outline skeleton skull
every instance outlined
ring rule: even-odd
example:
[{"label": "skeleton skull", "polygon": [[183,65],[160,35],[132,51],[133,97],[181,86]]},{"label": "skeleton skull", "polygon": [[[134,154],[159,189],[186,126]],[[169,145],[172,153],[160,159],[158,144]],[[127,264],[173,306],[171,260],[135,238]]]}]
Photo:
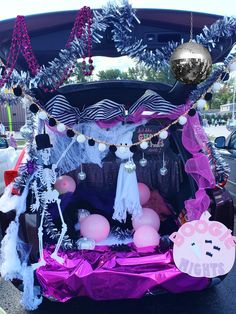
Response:
[{"label": "skeleton skull", "polygon": [[44,164],[49,164],[51,155],[51,148],[46,148],[39,151],[41,157]]}]

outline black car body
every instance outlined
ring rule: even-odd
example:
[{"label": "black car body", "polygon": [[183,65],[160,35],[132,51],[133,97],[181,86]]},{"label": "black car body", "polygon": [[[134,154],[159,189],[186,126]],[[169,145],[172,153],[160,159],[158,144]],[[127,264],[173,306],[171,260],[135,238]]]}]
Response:
[{"label": "black car body", "polygon": [[[182,143],[182,126],[176,124],[170,127],[171,138],[167,140],[168,151],[166,155],[171,169],[178,169],[179,181],[173,176],[170,170],[167,176],[168,180],[163,178],[158,171],[162,162],[162,157],[156,157],[156,151],[151,151],[149,156],[150,160],[146,169],[137,166],[137,173],[139,180],[150,184],[153,188],[158,184],[163,196],[169,201],[174,215],[164,220],[162,235],[169,234],[175,230],[180,222],[185,200],[194,196],[198,188],[193,178],[184,171],[184,165],[191,156]],[[108,99],[119,104],[124,104],[127,111],[148,89],[157,93],[165,99],[176,105],[185,103],[192,90],[196,89],[196,85],[187,85],[177,82],[172,86],[164,83],[120,80],[121,81],[90,82],[65,86],[57,90],[56,94],[65,96],[71,105],[81,110],[103,100]],[[149,50],[155,48],[170,40],[188,39],[189,33],[188,12],[179,12],[164,10],[140,10],[136,12],[142,24],[134,28],[134,33],[137,38],[143,38]],[[58,53],[64,42],[76,13],[77,12],[60,12],[27,17],[27,24],[30,32],[35,53],[41,64],[45,64]],[[85,206],[94,207],[92,203],[88,204],[91,200],[91,189],[97,192],[96,197],[103,201],[104,209],[107,204],[102,198],[104,190],[108,191],[111,196],[114,191],[114,185],[117,175],[119,164],[111,152],[104,160],[104,165],[102,169],[91,163],[83,165],[88,177],[89,188],[79,181],[78,174],[79,169],[75,168],[69,173],[80,187],[82,192],[78,191],[78,199],[74,203],[67,199],[67,212],[65,219],[68,225],[68,231],[71,237],[74,237],[73,227],[76,220],[73,209]],[[211,219],[220,221],[233,231],[234,224],[234,212],[232,200],[225,187],[217,187],[206,190],[210,200]],[[39,215],[30,212],[30,194],[27,199],[28,205],[27,211],[20,216],[20,236],[23,241],[31,245],[30,262],[35,263],[38,259],[38,235]],[[117,56],[118,54],[112,41],[112,29],[108,29],[100,45],[94,45],[93,55]],[[0,45],[0,56],[5,59],[9,48],[11,31],[13,26],[13,19],[3,23],[0,33],[2,35]],[[220,61],[229,53],[233,38],[226,38],[225,42],[220,42],[211,52],[214,63]],[[197,34],[205,24],[209,25],[217,20],[220,16],[196,13],[194,28],[194,33]],[[5,233],[9,224],[15,217],[14,209],[10,213],[1,214],[0,219],[3,235]],[[36,97],[43,105],[53,96],[38,89],[32,91]],[[151,120],[147,127],[156,132],[160,126],[157,122]],[[222,280],[223,275],[209,280],[207,287]],[[24,69],[26,65],[21,57],[17,65],[19,70]],[[99,286],[92,286],[96,294],[95,298],[99,299]],[[153,294],[165,291],[158,287],[149,292]],[[137,164],[141,155],[139,151],[134,159]],[[164,125],[169,122],[164,119],[160,122]],[[107,273],[107,279],[113,273]],[[149,39],[155,37],[155,42]],[[52,42],[54,48],[49,48]]]},{"label": "black car body", "polygon": [[223,137],[217,137],[215,140],[215,145],[220,151],[222,155],[225,160],[229,165],[231,170],[230,175],[228,179],[227,184],[226,186],[230,193],[234,201],[234,204],[236,204],[236,170],[235,172],[236,166],[236,131],[233,131],[227,138]]}]

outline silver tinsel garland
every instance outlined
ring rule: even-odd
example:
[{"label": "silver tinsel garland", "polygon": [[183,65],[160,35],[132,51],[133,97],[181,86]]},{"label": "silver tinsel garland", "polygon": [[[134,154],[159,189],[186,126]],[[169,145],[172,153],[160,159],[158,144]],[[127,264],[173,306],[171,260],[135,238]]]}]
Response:
[{"label": "silver tinsel garland", "polygon": [[[53,221],[51,214],[46,210],[45,212],[44,221],[44,227],[46,230],[46,234],[56,243],[60,236],[60,233]],[[77,247],[75,245],[74,243],[70,238],[68,235],[65,235],[62,242],[61,247],[65,250],[69,250]]]},{"label": "silver tinsel garland", "polygon": [[10,104],[8,105],[12,106],[17,105],[22,105],[22,101],[21,98],[15,96],[14,94],[6,92],[6,91],[3,90],[5,89],[1,89],[0,92],[0,105]]},{"label": "silver tinsel garland", "polygon": [[[143,41],[132,36],[132,31],[135,23],[139,23],[134,10],[127,0],[123,0],[120,6],[115,3],[109,3],[100,11],[94,11],[92,29],[92,39],[93,43],[100,43],[104,33],[108,26],[112,26],[112,35],[117,51],[122,55],[126,55],[136,59],[157,71],[164,68],[169,67],[169,58],[179,43],[169,42],[161,48],[154,51],[149,51]],[[43,65],[39,72],[34,78],[30,78],[29,73],[21,73],[21,75],[14,73],[7,85],[11,86],[17,82],[29,89],[32,87],[38,87],[39,85],[46,86],[50,88],[54,88],[65,72],[66,68],[71,68],[83,54],[84,48],[83,40],[75,38],[68,49],[62,49],[58,57],[51,61],[47,67]],[[202,33],[196,36],[196,41],[209,49],[216,47],[218,42],[224,37],[229,38],[236,34],[236,19],[233,17],[226,17],[217,21],[209,27],[204,27]],[[218,76],[216,71],[203,86],[202,83],[197,92],[198,95]],[[227,66],[229,59],[229,55],[223,63]],[[196,99],[200,96],[191,95],[191,99]]]},{"label": "silver tinsel garland", "polygon": [[[33,142],[34,142],[35,131],[36,127],[35,120],[35,116],[29,109],[29,104],[27,100],[25,100],[26,120],[26,122],[24,126],[20,129],[22,137],[26,140],[26,152],[28,156],[27,158],[27,162],[32,162],[33,164],[36,163],[37,157],[35,149]],[[25,187],[26,184],[32,174],[27,171],[27,167],[26,164],[22,163],[19,168],[18,171],[18,176],[15,178],[13,186],[15,189],[20,190]]]},{"label": "silver tinsel garland", "polygon": [[212,72],[209,76],[205,81],[198,85],[196,89],[192,91],[189,98],[193,103],[197,101],[202,95],[206,93],[211,86],[216,82],[221,75],[221,74],[225,72],[228,66],[234,61],[236,61],[236,45],[235,45],[227,56],[222,64],[221,64],[214,70]]}]

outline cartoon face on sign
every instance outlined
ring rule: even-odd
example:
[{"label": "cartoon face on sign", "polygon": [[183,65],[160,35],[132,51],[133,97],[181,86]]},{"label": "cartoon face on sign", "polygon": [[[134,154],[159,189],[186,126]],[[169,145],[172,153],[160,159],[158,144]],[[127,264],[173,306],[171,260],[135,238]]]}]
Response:
[{"label": "cartoon face on sign", "polygon": [[212,278],[219,275],[223,275],[229,272],[234,263],[235,257],[235,251],[236,237],[231,235],[231,230],[221,223],[216,221],[209,221],[210,213],[205,211],[201,216],[199,220],[188,222],[181,226],[179,230],[170,235],[170,239],[174,242],[173,254],[175,263],[178,269],[194,277],[203,277]]}]

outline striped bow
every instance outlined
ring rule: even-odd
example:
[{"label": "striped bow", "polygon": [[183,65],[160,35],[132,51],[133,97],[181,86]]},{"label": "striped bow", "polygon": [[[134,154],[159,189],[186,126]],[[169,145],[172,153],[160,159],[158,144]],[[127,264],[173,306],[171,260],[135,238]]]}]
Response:
[{"label": "striped bow", "polygon": [[71,126],[75,124],[79,119],[80,121],[80,116],[81,114],[79,109],[71,106],[70,104],[65,97],[66,96],[60,95],[56,95],[45,104],[45,110],[53,117],[66,125]]},{"label": "striped bow", "polygon": [[88,107],[82,111],[81,116],[81,120],[85,122],[97,120],[110,120],[115,118],[119,116],[125,116],[125,110],[124,105],[120,104],[119,104],[108,99],[104,99],[97,103]]},{"label": "striped bow", "polygon": [[160,114],[166,114],[164,115],[171,113],[176,110],[176,106],[167,101],[158,94],[155,92],[151,90],[147,90],[144,94],[144,95],[139,98],[130,108],[129,111],[129,115],[133,115],[137,112],[145,110],[147,110]]},{"label": "striped bow", "polygon": [[[45,108],[53,117],[57,119],[61,122],[69,126],[74,124],[78,121],[82,122],[97,121],[102,120],[104,121],[111,120],[118,117],[126,117],[125,108],[124,104],[119,104],[111,100],[107,99],[102,100],[97,103],[86,108],[81,112],[78,108],[72,107],[65,97],[66,96],[61,95],[57,95],[51,99],[46,103]],[[151,90],[147,90],[130,108],[128,112],[128,119],[140,115],[144,110],[148,110],[154,113],[162,115],[167,115],[172,114],[179,108],[167,101],[158,94]]]}]

